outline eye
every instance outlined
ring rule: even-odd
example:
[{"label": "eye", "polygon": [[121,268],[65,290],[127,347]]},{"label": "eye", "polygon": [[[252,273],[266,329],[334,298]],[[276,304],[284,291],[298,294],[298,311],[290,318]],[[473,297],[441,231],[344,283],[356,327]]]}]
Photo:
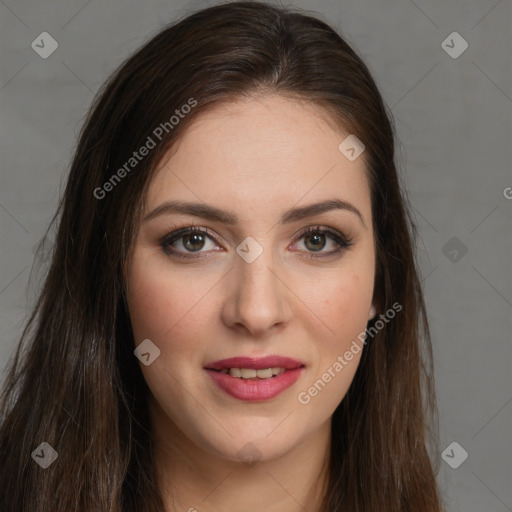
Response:
[{"label": "eye", "polygon": [[[337,231],[329,229],[325,229],[320,226],[312,226],[303,231],[299,236],[299,240],[305,239],[303,243],[306,249],[309,254],[305,257],[312,258],[318,258],[331,256],[339,253],[347,249],[353,245],[352,239]],[[326,239],[331,239],[331,244],[334,248],[329,251],[322,252],[323,250],[328,244]]]},{"label": "eye", "polygon": [[[176,256],[186,258],[194,258],[201,257],[202,249],[207,249],[207,241],[213,242],[216,246],[216,241],[215,237],[208,229],[195,226],[189,226],[170,233],[161,239],[160,244],[165,254],[172,256]],[[331,229],[324,229],[319,226],[305,228],[298,237],[299,241],[304,239],[305,252],[309,254],[305,257],[312,258],[317,258],[330,256],[339,253],[353,245],[352,240],[341,233]],[[327,240],[330,239],[331,244],[334,248],[329,251],[322,251],[328,245]],[[192,253],[198,253],[196,256]]]},{"label": "eye", "polygon": [[189,254],[185,254],[177,248],[182,248],[187,252],[191,253],[198,252],[205,247],[206,240],[215,241],[213,235],[208,234],[209,230],[200,227],[190,226],[178,230],[164,237],[160,242],[160,244],[166,254],[175,255],[181,257],[195,258],[193,257],[197,257]]}]

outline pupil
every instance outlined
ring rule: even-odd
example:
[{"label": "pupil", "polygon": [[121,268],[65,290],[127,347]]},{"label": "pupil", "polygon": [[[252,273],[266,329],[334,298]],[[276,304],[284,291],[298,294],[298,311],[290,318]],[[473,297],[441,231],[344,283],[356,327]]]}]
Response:
[{"label": "pupil", "polygon": [[[308,246],[307,240],[311,240],[311,238],[315,238],[317,241],[321,241],[321,239],[325,237],[325,235],[316,233],[318,234],[311,234],[306,237],[306,246]],[[313,246],[312,250],[321,250],[325,245],[325,240],[321,247],[316,246]]]},{"label": "pupil", "polygon": [[[203,235],[199,234],[195,233],[197,234],[191,234],[185,235],[184,240],[185,240],[184,244],[186,248],[188,248],[192,250],[197,250],[201,249],[204,244]],[[196,245],[194,244],[199,244],[199,247],[187,247],[187,243],[191,238],[195,240],[192,242],[192,246]]]}]

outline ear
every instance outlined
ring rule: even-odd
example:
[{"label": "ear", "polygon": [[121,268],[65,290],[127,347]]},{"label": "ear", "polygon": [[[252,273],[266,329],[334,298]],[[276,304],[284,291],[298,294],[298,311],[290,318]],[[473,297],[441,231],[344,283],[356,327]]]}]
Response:
[{"label": "ear", "polygon": [[376,314],[376,309],[373,303],[372,303],[368,317],[368,320],[375,318]]}]

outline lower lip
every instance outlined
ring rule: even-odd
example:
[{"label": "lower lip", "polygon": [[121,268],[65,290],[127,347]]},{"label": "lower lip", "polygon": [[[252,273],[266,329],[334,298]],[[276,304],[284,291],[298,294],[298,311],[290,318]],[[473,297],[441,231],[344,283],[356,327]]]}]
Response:
[{"label": "lower lip", "polygon": [[246,401],[260,401],[272,399],[293,385],[298,379],[305,367],[301,367],[292,370],[288,370],[275,377],[264,379],[255,378],[251,379],[246,379],[234,377],[228,374],[208,369],[207,372],[218,387],[231,396],[238,399]]}]

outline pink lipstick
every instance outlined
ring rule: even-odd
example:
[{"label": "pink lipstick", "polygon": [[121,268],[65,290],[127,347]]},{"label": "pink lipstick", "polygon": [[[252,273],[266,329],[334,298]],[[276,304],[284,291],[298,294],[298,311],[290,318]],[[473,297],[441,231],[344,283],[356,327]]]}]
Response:
[{"label": "pink lipstick", "polygon": [[273,355],[259,358],[253,357],[235,357],[208,363],[204,368],[218,387],[231,396],[238,399],[248,401],[261,401],[273,398],[292,386],[298,379],[305,368],[305,364],[298,360],[282,356]]}]

